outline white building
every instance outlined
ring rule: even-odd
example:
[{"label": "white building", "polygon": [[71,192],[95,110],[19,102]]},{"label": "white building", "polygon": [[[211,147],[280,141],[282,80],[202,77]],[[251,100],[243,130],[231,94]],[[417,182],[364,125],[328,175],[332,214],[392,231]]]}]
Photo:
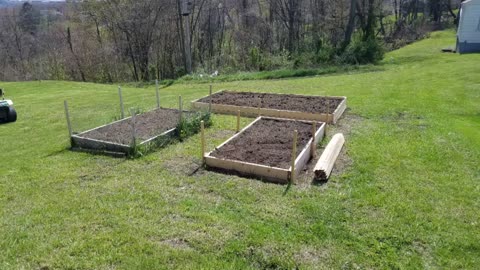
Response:
[{"label": "white building", "polygon": [[480,0],[468,0],[463,2],[461,7],[459,25],[457,33],[457,51],[460,53],[467,53],[480,52]]}]

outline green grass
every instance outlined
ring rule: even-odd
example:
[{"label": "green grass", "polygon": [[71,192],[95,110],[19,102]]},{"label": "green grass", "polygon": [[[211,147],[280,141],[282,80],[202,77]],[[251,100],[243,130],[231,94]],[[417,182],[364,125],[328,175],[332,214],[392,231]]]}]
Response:
[{"label": "green grass", "polygon": [[[107,122],[119,116],[116,86],[67,82],[1,83],[16,104],[19,119],[17,123],[0,126],[0,269],[160,269],[167,268],[190,269],[243,269],[247,268],[310,269],[380,269],[393,268],[476,269],[480,263],[480,75],[480,55],[441,54],[440,49],[455,42],[454,32],[434,32],[430,38],[390,53],[376,72],[357,72],[288,80],[246,81],[215,84],[214,88],[321,95],[346,95],[350,109],[340,124],[353,128],[347,135],[346,149],[352,165],[323,185],[299,184],[284,194],[286,187],[202,170],[190,176],[199,164],[199,134],[136,160],[125,160],[68,151],[69,144],[62,100],[69,99],[74,128],[78,132]],[[180,94],[187,101],[207,95],[208,86],[193,84],[175,84],[161,91],[164,106],[175,107]],[[214,125],[207,130],[208,150],[235,133],[235,117],[213,116]],[[156,105],[153,86],[145,88],[124,87],[126,107],[152,108]],[[242,119],[242,125],[247,125],[250,119]]]},{"label": "green grass", "polygon": [[[239,81],[254,80],[273,80],[290,78],[294,78],[316,76],[331,74],[336,74],[348,72],[356,72],[378,71],[378,66],[368,65],[347,65],[341,66],[326,66],[321,68],[301,69],[282,69],[269,71],[255,72],[240,72],[232,74],[224,74],[214,77],[210,77],[210,75],[203,75],[197,74],[184,76],[175,81],[177,83],[209,83],[216,82],[214,83]],[[166,82],[167,86],[173,84],[167,80]]]}]

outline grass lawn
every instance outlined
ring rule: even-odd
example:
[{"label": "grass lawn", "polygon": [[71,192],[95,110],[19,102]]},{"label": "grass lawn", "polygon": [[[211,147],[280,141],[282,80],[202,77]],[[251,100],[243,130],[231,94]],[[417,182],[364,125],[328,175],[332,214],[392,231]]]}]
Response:
[{"label": "grass lawn", "polygon": [[[346,149],[349,165],[324,185],[301,184],[286,191],[284,186],[201,170],[191,176],[199,163],[199,136],[194,136],[181,143],[176,143],[136,160],[125,160],[70,151],[62,100],[69,99],[75,132],[109,122],[119,116],[117,86],[83,83],[47,81],[18,83],[0,83],[15,102],[19,117],[18,123],[0,125],[0,269],[159,269],[168,268],[191,269],[294,269],[425,268],[478,269],[480,262],[480,55],[441,54],[440,49],[455,43],[454,32],[434,32],[431,38],[387,54],[384,62],[372,71],[344,73],[325,76],[280,80],[231,82],[215,84],[213,88],[321,95],[346,95],[349,109],[339,126],[348,127]],[[208,84],[173,84],[162,90],[162,105],[175,107],[181,94],[186,102],[208,94]],[[214,126],[207,131],[208,150],[235,133],[235,117],[214,115]],[[123,88],[126,107],[139,106],[144,111],[156,105],[154,87],[144,88]],[[242,119],[242,125],[247,125],[251,119]]]}]

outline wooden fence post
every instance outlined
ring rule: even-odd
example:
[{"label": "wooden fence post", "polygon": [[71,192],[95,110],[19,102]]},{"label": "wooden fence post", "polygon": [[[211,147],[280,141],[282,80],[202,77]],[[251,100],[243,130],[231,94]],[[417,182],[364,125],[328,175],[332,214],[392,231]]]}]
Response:
[{"label": "wooden fence post", "polygon": [[159,82],[157,78],[156,83],[156,93],[157,109],[161,108],[160,107],[160,102],[159,87]]},{"label": "wooden fence post", "polygon": [[181,122],[183,118],[183,107],[182,96],[179,96],[179,121]]},{"label": "wooden fence post", "polygon": [[134,109],[129,110],[131,111],[132,127],[133,144],[134,148],[136,145],[136,114]]},{"label": "wooden fence post", "polygon": [[64,103],[65,111],[66,116],[67,124],[68,129],[70,138],[71,138],[73,134],[72,129],[70,118],[70,116],[68,107],[68,103],[65,99]]},{"label": "wooden fence post", "polygon": [[295,165],[296,157],[297,147],[298,131],[296,130],[294,131],[293,142],[292,152],[291,169],[291,174],[290,181],[292,184],[295,183]]},{"label": "wooden fence post", "polygon": [[209,96],[209,113],[211,113],[212,107],[212,86],[210,83]]},{"label": "wooden fence post", "polygon": [[120,102],[121,116],[122,120],[123,119],[125,118],[124,107],[122,94],[122,90],[121,86],[118,86],[118,90]]},{"label": "wooden fence post", "polygon": [[[327,99],[327,125],[330,124],[330,117],[331,119],[330,114],[330,99]],[[333,123],[333,118],[332,121]]]},{"label": "wooden fence post", "polygon": [[236,128],[236,132],[237,134],[240,130],[240,110],[238,110],[237,113],[237,119]]},{"label": "wooden fence post", "polygon": [[204,122],[202,119],[201,124],[201,155],[202,165],[205,164],[205,137],[204,126]]},{"label": "wooden fence post", "polygon": [[316,133],[316,122],[313,122],[312,127],[312,137],[311,154],[312,158],[315,158],[316,156],[316,135],[315,137]]}]

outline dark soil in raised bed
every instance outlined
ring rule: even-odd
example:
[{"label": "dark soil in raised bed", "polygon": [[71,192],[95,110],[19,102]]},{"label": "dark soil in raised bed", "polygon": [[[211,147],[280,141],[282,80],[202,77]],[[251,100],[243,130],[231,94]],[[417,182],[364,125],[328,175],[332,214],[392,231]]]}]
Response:
[{"label": "dark soil in raised bed", "polygon": [[[306,112],[315,113],[328,113],[332,114],[344,99],[339,98],[327,97],[307,96],[283,94],[258,93],[248,92],[240,92],[222,91],[211,96],[213,104],[220,104],[258,108],[259,104],[261,108]],[[207,97],[200,100],[200,102],[209,103],[211,97]]]},{"label": "dark soil in raised bed", "polygon": [[[235,138],[220,148],[212,152],[211,156],[218,158],[241,161],[246,162],[287,169],[291,166],[291,160],[294,130],[298,130],[297,153],[297,158],[312,136],[312,124],[296,121],[269,119],[262,119],[240,134]],[[322,123],[317,123],[319,129]]]},{"label": "dark soil in raised bed", "polygon": [[[179,111],[172,109],[156,109],[156,110],[135,116],[136,137],[139,142],[144,141],[159,135],[169,130],[176,128],[179,120]],[[130,118],[84,133],[80,135],[82,137],[128,145],[132,144],[133,138],[132,119]]]}]

